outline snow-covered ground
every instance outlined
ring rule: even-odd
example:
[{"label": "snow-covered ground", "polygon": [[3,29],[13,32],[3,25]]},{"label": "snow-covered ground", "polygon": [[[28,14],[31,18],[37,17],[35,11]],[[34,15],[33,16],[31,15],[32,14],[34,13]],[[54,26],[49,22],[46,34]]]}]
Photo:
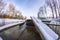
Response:
[{"label": "snow-covered ground", "polygon": [[[15,25],[19,25],[25,22],[25,20],[21,20],[15,19],[17,20],[13,19],[0,19],[0,25],[3,25],[1,26],[0,27],[0,31],[6,29],[6,28],[10,28]],[[5,22],[5,26],[4,24]]]},{"label": "snow-covered ground", "polygon": [[0,36],[0,40],[4,40],[1,38]]},{"label": "snow-covered ground", "polygon": [[[4,34],[13,37],[13,38],[16,38],[19,37],[20,34],[19,33],[22,33],[23,30],[25,29],[25,27],[21,27],[21,26],[19,26],[18,24],[20,24],[25,22],[25,20],[18,20],[18,19],[0,19],[0,23],[1,25],[5,23],[5,25],[4,26],[0,26],[0,33],[2,31]],[[3,40],[3,37],[2,38],[0,37],[0,40]],[[14,25],[17,25],[17,26],[14,26]],[[13,28],[12,26],[14,26]],[[19,29],[21,27],[21,29]],[[8,27],[9,29],[7,29]],[[6,29],[5,31],[4,29]],[[20,30],[22,30],[20,31]],[[3,30],[3,31],[2,30]],[[3,32],[4,31],[4,32]],[[4,35],[3,35],[4,36]]]},{"label": "snow-covered ground", "polygon": [[25,20],[13,19],[0,19],[0,26],[13,23],[20,22],[24,22]]},{"label": "snow-covered ground", "polygon": [[42,19],[42,21],[59,21],[60,23],[60,18],[45,18],[47,19]]}]

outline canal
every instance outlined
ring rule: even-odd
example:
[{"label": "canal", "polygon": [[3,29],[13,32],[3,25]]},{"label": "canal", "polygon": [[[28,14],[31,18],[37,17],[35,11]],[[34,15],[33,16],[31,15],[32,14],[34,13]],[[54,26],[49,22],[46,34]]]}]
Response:
[{"label": "canal", "polygon": [[37,31],[36,32],[35,26],[32,26],[28,25],[30,26],[26,25],[26,23],[21,26],[18,25],[18,26],[11,28],[5,31],[0,33],[0,35],[3,39],[4,40],[42,40],[40,36]]}]

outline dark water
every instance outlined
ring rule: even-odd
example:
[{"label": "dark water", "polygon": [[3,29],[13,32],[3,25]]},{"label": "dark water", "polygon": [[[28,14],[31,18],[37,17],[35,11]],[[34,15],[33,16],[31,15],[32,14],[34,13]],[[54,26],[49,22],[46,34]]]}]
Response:
[{"label": "dark water", "polygon": [[[0,32],[0,36],[4,39],[2,40],[41,40],[41,38],[36,30],[34,26],[26,26],[25,24],[22,26],[17,26],[8,30],[5,31],[1,33]],[[22,30],[21,29],[20,27],[22,27]],[[25,31],[21,32],[23,30]],[[26,29],[24,29],[24,28],[25,28]]]},{"label": "dark water", "polygon": [[41,38],[34,27],[35,26],[28,26],[25,30],[21,35],[18,40],[43,40]]}]

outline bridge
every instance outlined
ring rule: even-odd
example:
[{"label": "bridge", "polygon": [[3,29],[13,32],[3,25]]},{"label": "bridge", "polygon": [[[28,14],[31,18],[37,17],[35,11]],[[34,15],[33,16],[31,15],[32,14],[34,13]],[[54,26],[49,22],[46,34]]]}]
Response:
[{"label": "bridge", "polygon": [[[1,37],[0,38],[1,40],[60,40],[60,36],[59,35],[60,33],[58,34],[58,33],[56,33],[56,31],[54,31],[53,29],[56,29],[56,27],[54,28],[54,27],[50,27],[49,25],[54,25],[55,26],[57,25],[57,26],[60,26],[60,24],[49,23],[53,20],[49,19],[47,21],[45,18],[43,21],[42,19],[39,19],[35,17],[31,17],[31,19],[34,25],[34,26],[28,26],[26,25],[26,21],[19,22],[19,21],[12,24],[9,24],[9,25],[4,25],[4,26],[0,27],[0,35]],[[14,35],[11,35],[11,34],[14,34]],[[55,18],[54,20],[56,20]],[[7,34],[8,36],[6,36]],[[11,36],[10,38],[9,36]],[[3,35],[3,34],[5,34]],[[11,32],[12,31],[12,32]],[[5,35],[5,36],[4,35]],[[36,37],[35,37],[36,36]],[[12,37],[12,38],[11,38]]]}]

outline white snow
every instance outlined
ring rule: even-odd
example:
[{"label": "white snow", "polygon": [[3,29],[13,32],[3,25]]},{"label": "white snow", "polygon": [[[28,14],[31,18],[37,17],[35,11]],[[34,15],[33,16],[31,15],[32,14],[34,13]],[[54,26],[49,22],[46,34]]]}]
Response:
[{"label": "white snow", "polygon": [[7,28],[11,27],[15,25],[20,24],[25,22],[25,20],[21,20],[15,19],[0,19],[0,24],[3,24],[5,22],[6,25],[0,26],[0,31]]},{"label": "white snow", "polygon": [[0,40],[4,40],[1,38],[0,36]]},{"label": "white snow", "polygon": [[60,21],[60,18],[45,18],[47,19],[42,19],[42,21]]},{"label": "white snow", "polygon": [[26,20],[22,20],[14,19],[0,19],[0,25],[7,24],[15,23],[18,22],[22,22]]},{"label": "white snow", "polygon": [[0,27],[0,31],[7,28],[11,27],[15,25],[23,23],[24,22],[19,22],[15,23],[6,25]]}]

